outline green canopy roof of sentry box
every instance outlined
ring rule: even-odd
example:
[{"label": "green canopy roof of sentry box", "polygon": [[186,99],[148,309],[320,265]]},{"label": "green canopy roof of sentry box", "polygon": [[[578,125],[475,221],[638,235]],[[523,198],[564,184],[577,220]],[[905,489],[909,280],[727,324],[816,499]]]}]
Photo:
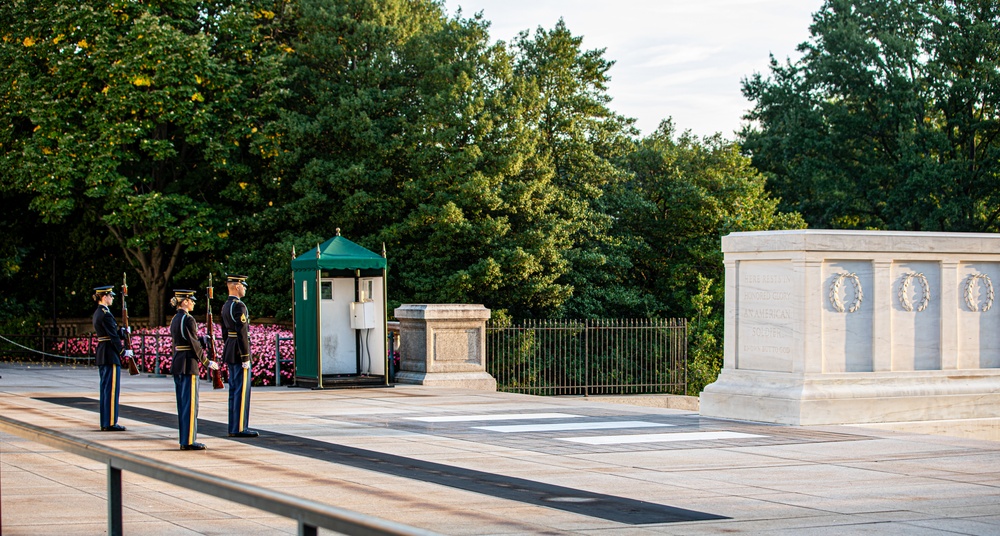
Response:
[{"label": "green canopy roof of sentry box", "polygon": [[319,256],[315,247],[311,249],[294,259],[291,264],[293,271],[338,270],[358,270],[385,269],[387,265],[384,257],[368,250],[341,236],[338,231],[338,235],[319,245]]}]

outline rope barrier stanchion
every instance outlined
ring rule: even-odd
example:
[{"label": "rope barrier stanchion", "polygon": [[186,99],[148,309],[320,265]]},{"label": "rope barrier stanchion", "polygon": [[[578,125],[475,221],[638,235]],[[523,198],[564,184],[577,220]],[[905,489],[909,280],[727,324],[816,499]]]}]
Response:
[{"label": "rope barrier stanchion", "polygon": [[87,356],[77,357],[53,354],[34,349],[23,345],[0,335],[0,339],[1,339],[15,346],[39,355],[69,360],[94,360],[95,358],[91,356]]}]

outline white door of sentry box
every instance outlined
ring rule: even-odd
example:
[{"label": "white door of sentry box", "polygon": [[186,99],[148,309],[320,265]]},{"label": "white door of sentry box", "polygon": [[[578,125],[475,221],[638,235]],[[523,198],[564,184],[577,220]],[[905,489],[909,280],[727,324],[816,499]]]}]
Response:
[{"label": "white door of sentry box", "polygon": [[321,324],[322,374],[357,374],[357,349],[355,331],[351,328],[350,305],[355,299],[354,279],[348,278],[321,279]]},{"label": "white door of sentry box", "polygon": [[385,296],[382,277],[359,278],[359,299],[368,302],[372,309],[374,322],[369,328],[357,330],[360,356],[360,374],[385,375],[386,340],[385,321],[386,316],[385,305]]}]

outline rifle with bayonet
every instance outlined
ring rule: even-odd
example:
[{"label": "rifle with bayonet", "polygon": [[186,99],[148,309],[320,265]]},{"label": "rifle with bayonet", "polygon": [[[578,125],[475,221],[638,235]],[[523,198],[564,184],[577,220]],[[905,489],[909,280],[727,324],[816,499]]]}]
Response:
[{"label": "rifle with bayonet", "polygon": [[124,328],[122,331],[122,341],[124,350],[130,355],[123,356],[123,363],[128,371],[129,375],[138,375],[139,373],[135,362],[131,339],[127,306],[127,297],[128,293],[127,280],[127,274],[123,272],[122,297],[122,313]]},{"label": "rifle with bayonet", "polygon": [[[206,294],[206,315],[207,341],[206,350],[211,361],[218,362],[218,355],[215,344],[215,340],[213,326],[213,317],[212,313],[211,300],[214,296],[214,290],[211,272],[209,275],[209,282]],[[217,368],[210,371],[213,389],[223,389],[224,385],[220,370]]]}]

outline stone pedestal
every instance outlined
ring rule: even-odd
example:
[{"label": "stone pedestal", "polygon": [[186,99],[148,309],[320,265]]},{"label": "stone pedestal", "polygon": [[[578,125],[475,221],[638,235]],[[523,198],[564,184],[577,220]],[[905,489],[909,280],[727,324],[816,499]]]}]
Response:
[{"label": "stone pedestal", "polygon": [[399,321],[400,337],[400,369],[395,378],[396,382],[402,383],[496,391],[496,380],[486,372],[486,355],[485,344],[486,322],[490,317],[490,310],[481,305],[457,304],[405,304],[395,310],[395,317]]},{"label": "stone pedestal", "polygon": [[800,425],[873,423],[992,418],[1000,417],[1000,304],[994,304],[994,282],[1000,283],[1000,234],[981,234],[802,230],[730,234],[722,239],[726,270],[724,369],[716,382],[706,387],[700,398],[701,415]]}]

